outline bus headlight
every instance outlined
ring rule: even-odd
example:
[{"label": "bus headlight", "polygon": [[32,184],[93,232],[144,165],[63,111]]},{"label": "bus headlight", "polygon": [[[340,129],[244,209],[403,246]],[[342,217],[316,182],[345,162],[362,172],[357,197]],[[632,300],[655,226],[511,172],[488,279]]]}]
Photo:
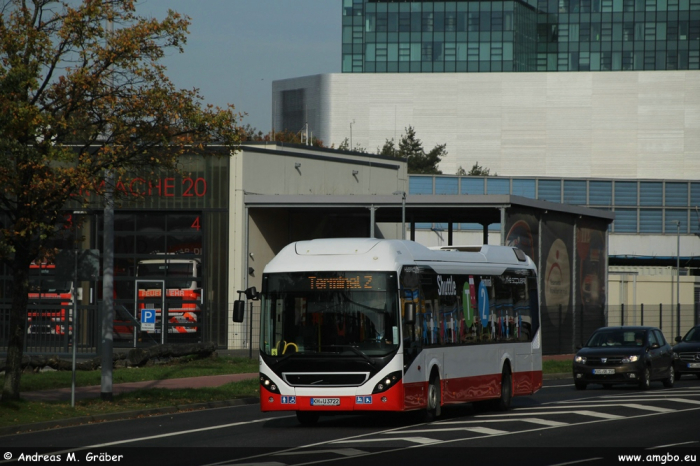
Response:
[{"label": "bus headlight", "polygon": [[271,381],[269,377],[262,373],[260,373],[260,383],[261,387],[272,393],[279,394],[279,389],[276,384]]},{"label": "bus headlight", "polygon": [[397,371],[391,373],[384,377],[376,384],[372,393],[374,394],[383,392],[394,386],[400,380],[402,376],[402,371]]}]

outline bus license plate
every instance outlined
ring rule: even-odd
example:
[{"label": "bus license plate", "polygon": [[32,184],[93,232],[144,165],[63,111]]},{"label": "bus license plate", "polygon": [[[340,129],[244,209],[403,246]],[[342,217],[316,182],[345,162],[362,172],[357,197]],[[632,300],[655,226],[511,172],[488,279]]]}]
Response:
[{"label": "bus license plate", "polygon": [[687,367],[690,368],[700,368],[700,363],[688,363]]},{"label": "bus license plate", "polygon": [[594,369],[593,372],[594,374],[599,375],[610,375],[615,374],[615,370],[613,369]]},{"label": "bus license plate", "polygon": [[310,403],[313,406],[339,406],[340,404],[340,399],[338,398],[311,398]]}]

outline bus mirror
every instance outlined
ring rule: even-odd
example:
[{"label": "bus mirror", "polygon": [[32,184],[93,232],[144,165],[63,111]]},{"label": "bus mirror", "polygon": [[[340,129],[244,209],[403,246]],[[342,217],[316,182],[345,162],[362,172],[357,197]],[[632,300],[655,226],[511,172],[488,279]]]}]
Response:
[{"label": "bus mirror", "polygon": [[415,303],[413,302],[406,302],[404,305],[404,323],[409,324],[413,324],[415,319]]},{"label": "bus mirror", "polygon": [[245,290],[246,298],[250,300],[258,300],[260,296],[255,287],[254,286]]},{"label": "bus mirror", "polygon": [[234,301],[233,316],[233,323],[242,323],[244,319],[245,311],[245,301],[239,300]]}]

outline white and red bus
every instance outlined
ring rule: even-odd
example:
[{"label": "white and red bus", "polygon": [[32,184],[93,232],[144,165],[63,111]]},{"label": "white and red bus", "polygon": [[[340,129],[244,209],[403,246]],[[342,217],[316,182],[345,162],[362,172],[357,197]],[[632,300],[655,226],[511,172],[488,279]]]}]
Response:
[{"label": "white and red bus", "polygon": [[316,423],[320,414],[336,412],[398,411],[422,410],[428,421],[439,416],[443,405],[480,401],[507,410],[513,396],[534,394],[542,385],[542,366],[536,268],[532,260],[517,248],[489,245],[466,248],[430,249],[411,241],[358,238],[302,241],[288,245],[265,267],[261,296],[260,373],[261,411],[295,411],[301,424]]}]

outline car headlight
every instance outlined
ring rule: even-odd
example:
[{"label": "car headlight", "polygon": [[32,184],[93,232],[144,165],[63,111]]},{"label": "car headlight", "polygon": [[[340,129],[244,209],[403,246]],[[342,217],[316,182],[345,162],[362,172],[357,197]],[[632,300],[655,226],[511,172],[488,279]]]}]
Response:
[{"label": "car headlight", "polygon": [[635,355],[634,355],[627,357],[623,357],[621,361],[623,363],[630,363],[635,362],[639,360],[639,356]]},{"label": "car headlight", "polygon": [[586,364],[586,362],[587,358],[582,356],[577,356],[579,355],[575,356],[575,362],[581,364]]}]

